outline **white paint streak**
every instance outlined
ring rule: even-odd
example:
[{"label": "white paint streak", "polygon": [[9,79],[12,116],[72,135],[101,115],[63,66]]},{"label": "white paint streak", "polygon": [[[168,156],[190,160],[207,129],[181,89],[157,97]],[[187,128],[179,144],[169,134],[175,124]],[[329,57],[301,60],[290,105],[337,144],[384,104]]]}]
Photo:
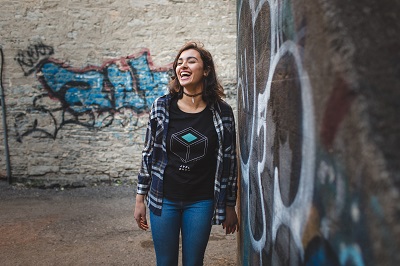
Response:
[{"label": "white paint streak", "polygon": [[353,202],[351,206],[351,213],[352,219],[354,223],[358,223],[360,219],[360,211],[357,203]]},{"label": "white paint streak", "polygon": [[[249,90],[253,90],[252,94],[257,104],[253,104],[253,110],[247,113],[253,114],[250,121],[246,121],[252,127],[248,130],[253,139],[243,145],[248,145],[248,158],[241,158],[241,166],[243,191],[247,196],[247,210],[251,210],[250,194],[249,190],[250,184],[250,162],[254,160],[253,147],[257,146],[256,139],[262,139],[265,146],[263,151],[259,151],[263,156],[258,163],[256,175],[257,191],[261,206],[262,226],[260,239],[255,239],[251,227],[248,227],[251,243],[254,250],[260,253],[260,262],[262,266],[261,252],[266,243],[266,216],[264,202],[264,193],[261,181],[262,175],[266,168],[266,162],[267,156],[273,156],[267,149],[266,113],[270,96],[272,81],[276,67],[283,56],[289,53],[294,57],[300,79],[303,121],[302,128],[302,161],[298,191],[292,204],[288,207],[283,204],[279,184],[278,168],[274,168],[274,185],[272,225],[272,239],[275,243],[277,231],[282,224],[290,228],[295,242],[303,257],[304,251],[301,241],[303,231],[311,208],[314,185],[315,153],[315,137],[314,110],[312,98],[312,91],[307,72],[303,69],[298,49],[295,43],[291,41],[280,42],[278,26],[281,18],[279,8],[278,1],[260,1],[257,6],[255,0],[250,0],[249,4],[252,14],[253,55],[255,59],[255,44],[256,34],[254,30],[258,15],[264,4],[269,4],[271,21],[271,63],[269,68],[262,71],[268,71],[268,79],[265,90],[257,96],[255,72],[262,70],[256,68],[255,61],[253,66],[247,66],[247,50],[244,50],[244,57],[240,54],[240,62],[245,70],[244,77],[239,78],[240,89],[242,89],[242,99],[237,99],[244,104],[244,109],[249,106]],[[248,77],[247,67],[254,67],[253,77]],[[241,1],[239,8],[239,18],[238,29],[239,35],[240,20],[242,5]],[[253,88],[248,87],[248,79],[253,79],[254,83]],[[247,211],[247,221],[250,226],[252,218]]]}]

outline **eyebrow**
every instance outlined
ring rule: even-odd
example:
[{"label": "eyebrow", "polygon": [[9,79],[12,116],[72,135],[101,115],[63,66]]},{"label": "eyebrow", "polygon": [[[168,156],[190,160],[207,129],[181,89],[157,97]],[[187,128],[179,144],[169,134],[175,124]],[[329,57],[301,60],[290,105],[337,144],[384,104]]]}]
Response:
[{"label": "eyebrow", "polygon": [[[194,56],[190,56],[186,58],[187,60],[192,59],[196,59],[198,62],[198,59]],[[181,56],[178,60],[179,62],[179,60],[183,60],[183,59]]]}]

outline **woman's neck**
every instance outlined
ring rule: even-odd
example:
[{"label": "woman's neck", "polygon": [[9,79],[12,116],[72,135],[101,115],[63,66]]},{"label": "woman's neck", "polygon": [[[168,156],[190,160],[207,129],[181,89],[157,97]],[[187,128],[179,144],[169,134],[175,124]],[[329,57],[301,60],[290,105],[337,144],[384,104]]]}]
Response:
[{"label": "woman's neck", "polygon": [[180,110],[187,113],[196,113],[200,112],[206,108],[207,104],[203,99],[201,94],[198,96],[193,97],[183,94],[183,97],[177,101]]},{"label": "woman's neck", "polygon": [[184,100],[190,107],[190,103],[191,101],[191,106],[196,107],[200,106],[200,107],[205,103],[202,96],[203,92],[203,86],[200,86],[192,88],[190,87],[184,87],[182,88],[183,92],[183,95],[182,100]]}]

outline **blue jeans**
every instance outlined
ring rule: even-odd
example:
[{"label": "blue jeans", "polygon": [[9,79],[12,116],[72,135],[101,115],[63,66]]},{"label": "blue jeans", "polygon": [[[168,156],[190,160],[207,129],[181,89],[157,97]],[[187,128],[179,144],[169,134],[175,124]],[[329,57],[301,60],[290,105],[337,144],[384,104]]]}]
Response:
[{"label": "blue jeans", "polygon": [[163,198],[162,215],[158,216],[150,212],[151,231],[155,249],[157,262],[157,266],[174,266],[178,265],[179,247],[179,239],[180,231],[182,234],[182,262],[184,266],[192,266],[203,265],[204,254],[210,235],[213,212],[213,200],[204,200],[191,202],[179,201],[173,201]]}]

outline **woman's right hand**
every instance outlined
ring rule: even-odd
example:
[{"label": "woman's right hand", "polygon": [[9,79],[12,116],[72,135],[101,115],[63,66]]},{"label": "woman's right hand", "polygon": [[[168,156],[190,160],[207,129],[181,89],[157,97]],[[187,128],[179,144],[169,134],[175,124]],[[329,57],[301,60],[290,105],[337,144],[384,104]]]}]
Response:
[{"label": "woman's right hand", "polygon": [[145,230],[146,230],[149,228],[146,217],[146,206],[144,200],[145,195],[141,195],[139,194],[136,196],[136,200],[134,214],[134,218],[136,221],[140,229]]}]

